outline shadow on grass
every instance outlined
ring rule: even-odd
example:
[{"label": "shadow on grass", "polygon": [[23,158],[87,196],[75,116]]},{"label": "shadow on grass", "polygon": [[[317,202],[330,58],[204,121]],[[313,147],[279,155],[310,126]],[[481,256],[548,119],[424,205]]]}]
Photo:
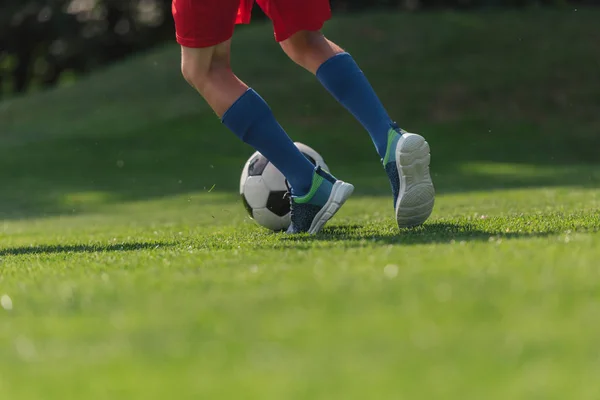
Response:
[{"label": "shadow on grass", "polygon": [[498,239],[514,239],[532,237],[545,237],[560,233],[556,231],[526,232],[506,232],[478,229],[474,225],[449,223],[432,223],[413,230],[403,229],[398,232],[376,233],[365,232],[364,228],[358,225],[346,226],[334,226],[324,229],[320,234],[313,236],[281,237],[282,242],[301,246],[314,242],[346,242],[345,247],[358,247],[370,245],[401,245],[440,244],[458,242],[487,241]]},{"label": "shadow on grass", "polygon": [[382,233],[361,225],[344,225],[327,227],[319,234],[315,236],[302,235],[296,236],[283,236],[279,239],[287,245],[302,247],[309,247],[316,242],[330,242],[335,243],[344,242],[344,247],[357,247],[371,245],[409,245],[462,242],[487,241],[541,237],[545,237],[562,234],[566,232],[595,232],[600,231],[600,218],[598,213],[583,214],[563,216],[532,216],[508,218],[496,218],[491,221],[485,221],[480,224],[475,222],[442,222],[428,223],[420,227],[413,229],[392,230]]},{"label": "shadow on grass", "polygon": [[121,252],[141,250],[157,249],[163,247],[172,246],[172,243],[160,242],[136,242],[132,243],[123,243],[107,245],[85,245],[81,244],[75,245],[48,245],[28,246],[0,249],[0,256],[38,255],[58,254],[63,253],[67,254],[74,253],[92,253],[115,252]]},{"label": "shadow on grass", "polygon": [[496,242],[500,240],[538,238],[581,232],[600,232],[600,209],[567,214],[558,212],[553,213],[507,216],[472,220],[442,221],[429,223],[417,228],[400,230],[393,224],[382,225],[368,224],[335,225],[326,227],[317,235],[288,235],[284,233],[266,233],[262,230],[258,231],[250,230],[245,232],[219,233],[193,236],[176,242],[138,242],[105,244],[42,245],[16,247],[0,249],[0,257],[5,256],[94,253],[147,251],[161,248],[183,246],[209,252],[215,251],[262,250],[311,250],[330,247],[345,248],[388,246],[396,245],[400,246],[430,244],[448,244],[466,242]]}]

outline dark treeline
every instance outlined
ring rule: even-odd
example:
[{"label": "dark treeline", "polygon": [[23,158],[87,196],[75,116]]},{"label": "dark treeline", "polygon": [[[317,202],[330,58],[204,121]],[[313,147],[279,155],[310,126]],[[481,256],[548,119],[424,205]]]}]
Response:
[{"label": "dark treeline", "polygon": [[[25,92],[33,85],[37,87],[50,87],[56,84],[65,72],[83,74],[95,68],[120,59],[136,51],[143,50],[160,42],[173,38],[173,23],[171,15],[171,0],[0,0],[0,94]],[[384,8],[400,10],[412,10],[443,8],[468,9],[486,7],[519,7],[544,4],[549,5],[566,4],[566,0],[331,0],[332,7],[338,11],[357,12],[369,9]],[[581,0],[576,3],[599,4],[600,0]],[[263,18],[259,8],[255,6],[255,18]]]},{"label": "dark treeline", "polygon": [[96,67],[118,60],[135,51],[142,50],[163,39],[172,31],[172,21],[170,12],[171,0],[0,0],[0,88],[4,87],[3,91],[24,92],[33,84],[43,87],[54,86],[64,72],[71,71],[78,74],[87,72]]}]

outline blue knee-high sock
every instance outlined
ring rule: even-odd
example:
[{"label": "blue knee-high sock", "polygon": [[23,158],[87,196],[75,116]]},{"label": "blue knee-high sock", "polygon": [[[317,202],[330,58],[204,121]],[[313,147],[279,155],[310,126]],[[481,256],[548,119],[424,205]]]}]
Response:
[{"label": "blue knee-high sock", "polygon": [[251,146],[262,154],[281,171],[288,181],[292,189],[293,195],[302,196],[309,192],[311,188],[314,170],[314,165],[301,153],[276,120],[269,106],[253,89],[248,89],[226,112],[222,118],[222,122],[244,142]]},{"label": "blue knee-high sock", "polygon": [[348,109],[370,134],[379,155],[383,158],[386,154],[389,129],[395,126],[369,82],[350,54],[346,53],[341,53],[332,57],[323,63],[317,71],[316,76],[323,85],[344,107]]}]

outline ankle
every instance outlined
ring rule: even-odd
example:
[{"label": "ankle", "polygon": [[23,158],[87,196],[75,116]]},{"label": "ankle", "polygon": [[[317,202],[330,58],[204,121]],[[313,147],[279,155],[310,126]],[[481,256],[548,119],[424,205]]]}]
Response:
[{"label": "ankle", "polygon": [[385,151],[379,154],[383,153],[382,162],[384,166],[390,162],[395,160],[395,148],[400,136],[402,131],[398,128],[396,124],[392,124],[392,125],[388,131]]}]

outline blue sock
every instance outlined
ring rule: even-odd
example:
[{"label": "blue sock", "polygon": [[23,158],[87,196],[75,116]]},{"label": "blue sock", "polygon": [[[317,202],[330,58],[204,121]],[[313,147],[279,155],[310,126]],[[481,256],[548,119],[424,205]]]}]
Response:
[{"label": "blue sock", "polygon": [[353,114],[369,133],[381,158],[385,156],[387,148],[388,134],[389,130],[395,126],[367,79],[349,53],[341,53],[332,57],[321,65],[317,71],[316,76],[323,85],[335,98],[339,102]]},{"label": "blue sock", "polygon": [[311,188],[315,166],[301,153],[276,120],[270,108],[260,95],[252,89],[248,89],[226,112],[222,118],[222,122],[244,142],[248,144],[267,158],[287,179],[294,195],[299,196],[307,194]]}]

